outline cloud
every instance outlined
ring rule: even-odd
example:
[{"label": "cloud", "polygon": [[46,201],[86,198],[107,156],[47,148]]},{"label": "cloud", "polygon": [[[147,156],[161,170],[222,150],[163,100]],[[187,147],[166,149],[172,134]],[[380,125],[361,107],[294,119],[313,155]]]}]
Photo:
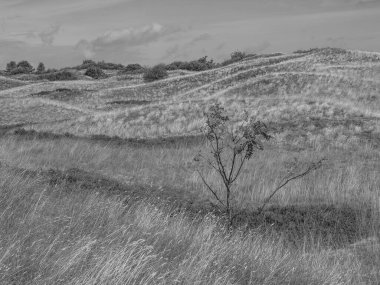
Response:
[{"label": "cloud", "polygon": [[89,56],[90,57],[94,56],[97,52],[106,50],[125,49],[145,45],[154,42],[167,35],[180,31],[180,28],[170,27],[165,27],[157,23],[135,28],[130,28],[107,31],[102,35],[91,41],[83,40],[79,41],[76,47],[83,52],[85,56]]},{"label": "cloud", "polygon": [[[197,36],[195,37],[191,40],[181,45],[177,44],[173,46],[168,48],[165,53],[162,57],[163,60],[170,58],[187,58],[189,55],[190,49],[197,45],[200,42],[207,41],[213,38],[212,37],[209,33],[204,33]],[[206,52],[203,48],[202,53]]]},{"label": "cloud", "polygon": [[23,41],[18,40],[14,40],[0,39],[0,50],[2,51],[2,55],[0,58],[0,67],[5,67],[6,63],[12,60],[17,62],[23,60],[28,60],[32,65],[36,66],[40,62],[44,62],[47,67],[53,67],[72,66],[78,64],[82,58],[82,55],[77,51],[73,50],[71,46],[58,46],[38,44],[39,45],[31,45]]},{"label": "cloud", "polygon": [[76,46],[76,49],[82,51],[83,55],[88,59],[94,57],[95,55],[95,51],[94,53],[93,47],[91,43],[85,40],[82,40],[78,42]]},{"label": "cloud", "polygon": [[245,52],[250,53],[260,53],[264,51],[270,47],[271,45],[271,43],[267,41],[265,41],[255,46],[252,46],[245,49]]},{"label": "cloud", "polygon": [[212,37],[209,33],[206,33],[202,34],[198,36],[191,40],[188,44],[188,46],[194,45],[199,42],[204,41],[210,40]]},{"label": "cloud", "polygon": [[55,37],[59,31],[61,27],[59,26],[61,25],[54,25],[56,26],[52,26],[47,30],[40,32],[38,35],[42,42],[43,43],[49,45],[51,45],[53,42],[55,38]]}]

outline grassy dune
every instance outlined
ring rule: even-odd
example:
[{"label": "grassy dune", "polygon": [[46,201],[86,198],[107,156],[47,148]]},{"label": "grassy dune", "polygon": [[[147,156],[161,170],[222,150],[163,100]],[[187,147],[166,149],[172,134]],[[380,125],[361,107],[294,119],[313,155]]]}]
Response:
[{"label": "grassy dune", "polygon": [[[380,284],[380,194],[380,54],[332,49],[317,49],[296,54],[255,57],[217,69],[203,72],[173,72],[166,80],[145,84],[139,78],[123,79],[115,74],[107,79],[58,82],[19,81],[6,77],[3,82],[18,82],[14,85],[5,85],[0,92],[0,257],[0,284]],[[198,130],[204,122],[203,113],[213,102],[218,102],[228,109],[235,121],[244,110],[267,123],[274,138],[249,162],[234,190],[233,209],[235,215],[232,226],[227,226],[226,219],[194,170],[193,157],[205,143]],[[256,209],[286,175],[293,164],[302,170],[308,163],[327,157],[321,169],[283,188],[263,213],[257,214]],[[220,181],[214,173],[205,169],[207,180],[218,189]]]}]

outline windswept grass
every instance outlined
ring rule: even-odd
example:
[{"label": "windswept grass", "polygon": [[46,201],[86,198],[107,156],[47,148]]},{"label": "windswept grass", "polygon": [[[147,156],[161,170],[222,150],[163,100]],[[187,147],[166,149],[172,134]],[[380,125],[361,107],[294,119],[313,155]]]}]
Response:
[{"label": "windswept grass", "polygon": [[229,233],[218,225],[218,218],[211,215],[190,219],[182,212],[173,213],[146,200],[127,206],[115,198],[107,198],[91,193],[79,191],[68,193],[60,186],[52,187],[39,182],[38,176],[33,178],[21,172],[16,173],[1,169],[0,196],[1,194],[0,226],[2,230],[0,241],[0,283],[5,284],[184,284],[363,284],[367,281],[380,281],[373,268],[372,274],[363,271],[360,257],[354,248],[340,251],[327,250],[307,252],[286,248],[281,241],[253,231],[244,235],[238,231]]}]

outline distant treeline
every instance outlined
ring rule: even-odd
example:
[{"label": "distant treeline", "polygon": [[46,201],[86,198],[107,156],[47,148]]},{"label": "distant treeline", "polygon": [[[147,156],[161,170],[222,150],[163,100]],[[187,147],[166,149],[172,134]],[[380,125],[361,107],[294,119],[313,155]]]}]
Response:
[{"label": "distant treeline", "polygon": [[[248,54],[240,51],[236,51],[230,54],[230,58],[220,63],[217,63],[205,56],[196,60],[186,61],[175,61],[168,64],[161,64],[151,67],[143,66],[137,63],[125,65],[121,64],[111,63],[103,61],[83,60],[82,64],[72,67],[63,68],[59,70],[55,69],[46,69],[44,63],[40,62],[36,69],[26,60],[23,60],[17,63],[14,61],[7,63],[5,70],[1,73],[5,75],[30,74],[38,75],[37,79],[44,79],[53,81],[58,80],[77,80],[82,73],[78,71],[85,70],[84,75],[91,77],[95,79],[106,78],[107,74],[103,71],[112,70],[117,70],[119,74],[143,74],[144,80],[147,81],[152,81],[164,78],[168,76],[168,71],[182,70],[198,72],[208,70],[224,66],[247,59],[261,57],[264,55]],[[273,54],[270,56],[281,55],[282,54]]]}]

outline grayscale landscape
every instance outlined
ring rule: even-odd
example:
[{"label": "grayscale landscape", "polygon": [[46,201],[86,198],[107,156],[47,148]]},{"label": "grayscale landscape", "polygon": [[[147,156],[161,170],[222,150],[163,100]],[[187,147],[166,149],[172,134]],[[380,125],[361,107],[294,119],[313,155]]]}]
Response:
[{"label": "grayscale landscape", "polygon": [[[221,60],[215,60],[212,53],[199,57],[169,58],[149,64],[98,60],[95,55],[72,64],[54,69],[38,60],[33,66],[23,54],[5,61],[0,72],[0,284],[325,284],[380,284],[380,52],[336,47],[302,49],[282,53],[233,49]],[[241,140],[233,137],[240,132]]]}]

